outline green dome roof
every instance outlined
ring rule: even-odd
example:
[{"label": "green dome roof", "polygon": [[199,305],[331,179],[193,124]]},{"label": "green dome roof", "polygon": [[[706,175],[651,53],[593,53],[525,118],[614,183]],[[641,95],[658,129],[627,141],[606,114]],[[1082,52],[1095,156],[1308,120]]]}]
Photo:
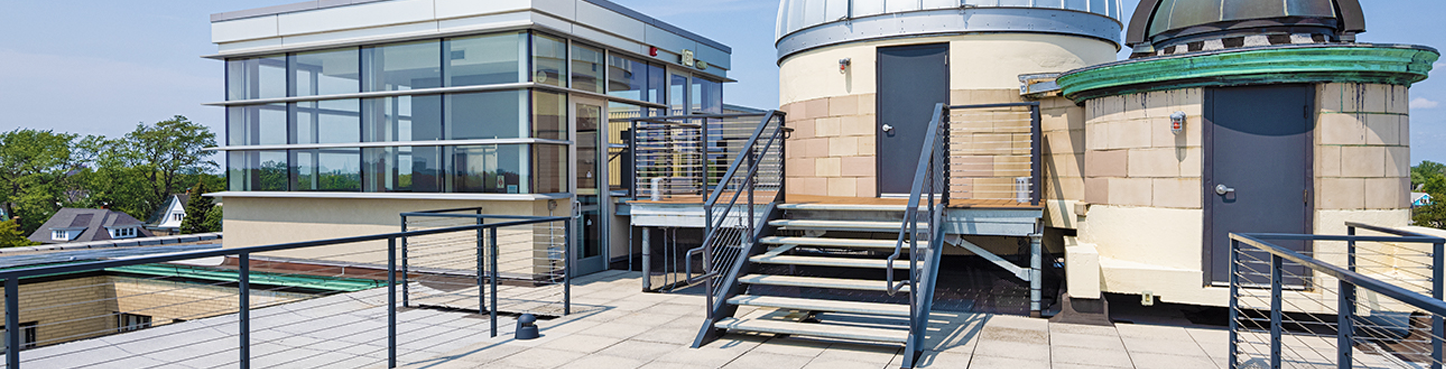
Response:
[{"label": "green dome roof", "polygon": [[1133,46],[1145,43],[1164,44],[1176,38],[1227,31],[1246,32],[1268,28],[1314,27],[1333,31],[1338,35],[1364,32],[1364,19],[1357,0],[1142,0],[1132,19],[1127,37],[1127,44]]}]

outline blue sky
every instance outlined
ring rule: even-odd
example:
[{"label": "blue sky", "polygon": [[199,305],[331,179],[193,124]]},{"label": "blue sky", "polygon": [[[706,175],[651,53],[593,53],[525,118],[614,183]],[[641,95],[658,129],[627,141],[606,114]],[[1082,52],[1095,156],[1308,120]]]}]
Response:
[{"label": "blue sky", "polygon": [[[298,0],[131,0],[123,1],[8,1],[0,20],[0,108],[6,113],[0,120],[0,131],[22,127],[111,136],[121,136],[139,122],[156,122],[179,114],[210,126],[219,134],[224,124],[223,109],[199,105],[222,99],[223,71],[221,62],[198,57],[216,52],[210,41],[209,15],[213,13],[291,3]],[[726,85],[725,98],[729,103],[765,108],[777,107],[777,71],[773,41],[773,29],[777,0],[710,0],[702,7],[699,2],[670,0],[612,0],[733,47],[733,78],[741,82]],[[1446,0],[1361,0],[1366,11],[1368,32],[1360,36],[1362,42],[1421,44],[1434,47],[1446,47],[1446,32],[1426,31],[1446,13]],[[1412,134],[1413,159],[1446,162],[1446,74],[1446,63],[1437,63],[1433,78],[1412,87]],[[1124,0],[1125,15],[1132,14],[1138,0]]]}]

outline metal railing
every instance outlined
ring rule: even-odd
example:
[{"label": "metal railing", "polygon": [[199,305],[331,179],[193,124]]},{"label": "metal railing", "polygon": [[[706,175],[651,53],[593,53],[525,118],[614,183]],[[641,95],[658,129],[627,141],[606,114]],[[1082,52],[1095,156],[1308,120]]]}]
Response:
[{"label": "metal railing", "polygon": [[[1391,228],[1348,222],[1348,235],[1231,234],[1229,359],[1231,368],[1338,367],[1442,368],[1443,318],[1446,314],[1442,285],[1443,249],[1446,239]],[[1360,230],[1386,234],[1365,236],[1355,234]]]},{"label": "metal railing", "polygon": [[[914,176],[912,188],[893,253],[887,257],[885,272],[888,295],[892,296],[909,285],[910,320],[904,367],[913,367],[915,361],[924,346],[925,331],[932,302],[934,286],[933,282],[938,271],[938,261],[941,256],[943,232],[942,220],[950,195],[947,190],[949,175],[947,171],[949,144],[947,137],[949,125],[945,104],[936,104],[922,147]],[[909,266],[907,280],[895,282],[894,264],[904,251],[903,245],[908,242]],[[927,210],[923,214],[919,212],[921,205]],[[926,226],[922,229],[918,224],[922,221]]]},{"label": "metal railing", "polygon": [[[570,217],[525,217],[487,216],[466,218],[471,224],[392,233],[268,245],[170,253],[0,270],[0,279],[4,279],[6,368],[17,368],[24,362],[44,366],[87,367],[127,367],[199,365],[273,366],[344,366],[397,365],[398,355],[458,345],[458,338],[484,334],[480,321],[457,315],[455,321],[440,319],[435,311],[404,308],[398,301],[398,277],[412,290],[426,285],[426,272],[400,267],[398,240],[460,234],[474,236],[472,246],[496,249],[499,231],[543,224],[562,224],[564,239],[571,233]],[[495,308],[491,326],[496,336]],[[440,343],[436,337],[454,338]]]},{"label": "metal railing", "polygon": [[697,114],[655,117],[630,118],[633,143],[630,151],[633,176],[631,194],[638,199],[665,200],[678,200],[695,203],[702,203],[722,181],[722,177],[731,164],[737,161],[759,124],[758,118],[764,114]]},{"label": "metal railing", "polygon": [[1042,193],[1042,171],[1040,114],[1038,101],[1021,103],[990,104],[947,107],[945,112],[948,128],[941,132],[941,139],[948,143],[948,147],[942,154],[947,156],[950,198],[988,204],[1010,205],[1027,204],[1038,207]]},{"label": "metal railing", "polygon": [[[687,284],[706,283],[707,306],[712,319],[714,301],[721,290],[713,281],[742,258],[746,256],[744,251],[757,242],[757,228],[766,221],[764,208],[784,200],[784,158],[785,140],[792,129],[785,126],[784,112],[770,111],[760,117],[749,139],[742,144],[736,157],[719,179],[703,205],[705,216],[704,238],[701,246],[688,250],[684,259]],[[692,262],[694,255],[701,255],[702,274],[693,277]]]}]

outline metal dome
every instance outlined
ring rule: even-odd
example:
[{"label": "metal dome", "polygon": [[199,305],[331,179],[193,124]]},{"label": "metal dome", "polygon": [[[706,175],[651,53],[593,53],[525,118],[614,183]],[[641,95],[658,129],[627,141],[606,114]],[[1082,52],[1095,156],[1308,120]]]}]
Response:
[{"label": "metal dome", "polygon": [[1157,47],[1177,41],[1182,38],[1197,38],[1201,36],[1225,32],[1244,33],[1260,33],[1264,29],[1292,29],[1313,28],[1323,30],[1331,36],[1349,40],[1353,34],[1364,32],[1364,20],[1358,0],[1142,0],[1131,20],[1125,43],[1133,47],[1149,42]]},{"label": "metal dome", "polygon": [[780,60],[789,54],[820,46],[869,39],[916,36],[931,34],[980,32],[1038,32],[1079,35],[1107,40],[1118,43],[1122,22],[1120,0],[780,0],[775,32]]}]

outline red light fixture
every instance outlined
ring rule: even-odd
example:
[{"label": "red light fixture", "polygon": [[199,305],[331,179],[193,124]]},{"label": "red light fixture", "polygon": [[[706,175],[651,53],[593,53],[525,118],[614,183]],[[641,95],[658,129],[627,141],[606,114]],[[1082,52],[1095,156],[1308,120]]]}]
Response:
[{"label": "red light fixture", "polygon": [[657,47],[650,47],[649,54],[649,55],[654,57],[658,56],[658,51],[659,51]]}]

